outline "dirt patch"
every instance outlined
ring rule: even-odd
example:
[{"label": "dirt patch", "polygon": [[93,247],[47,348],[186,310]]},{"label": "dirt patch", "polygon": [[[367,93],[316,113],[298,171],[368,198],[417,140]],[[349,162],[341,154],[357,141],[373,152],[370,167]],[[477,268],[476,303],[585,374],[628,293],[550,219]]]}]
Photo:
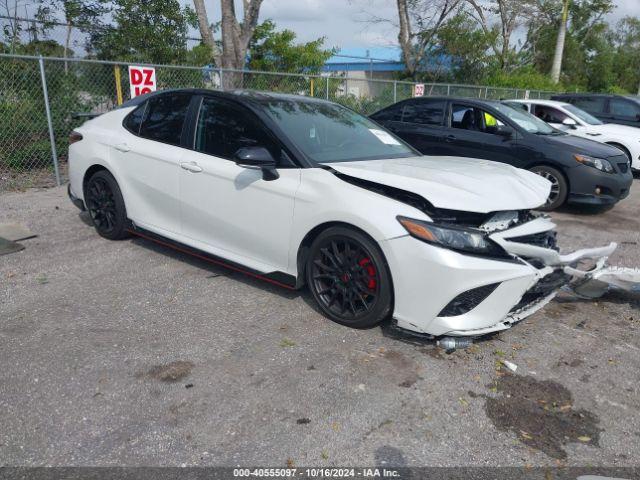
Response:
[{"label": "dirt patch", "polygon": [[421,379],[417,372],[417,366],[415,362],[407,357],[403,354],[393,350],[383,351],[383,358],[387,359],[403,378],[402,382],[399,382],[398,386],[404,388],[408,388],[414,385],[417,381]]},{"label": "dirt patch", "polygon": [[573,303],[558,301],[557,300],[550,303],[546,306],[544,310],[544,314],[549,317],[555,319],[560,318],[577,311],[577,306]]},{"label": "dirt patch", "polygon": [[556,363],[555,368],[561,367],[568,366],[568,367],[575,368],[579,367],[585,363],[582,359],[576,358],[569,360],[562,358]]},{"label": "dirt patch", "polygon": [[194,365],[191,361],[176,361],[163,365],[159,365],[152,368],[147,372],[147,376],[163,382],[171,383],[179,381],[190,375],[191,371]]},{"label": "dirt patch", "polygon": [[514,433],[522,443],[539,450],[556,459],[565,459],[567,455],[563,447],[569,443],[583,443],[599,447],[599,438],[602,431],[597,425],[599,421],[598,417],[592,413],[583,409],[574,409],[571,392],[561,384],[551,381],[539,381],[532,377],[513,375],[506,375],[498,379],[496,384],[489,387],[496,390],[499,396],[495,398],[486,397],[486,414],[498,429]]}]

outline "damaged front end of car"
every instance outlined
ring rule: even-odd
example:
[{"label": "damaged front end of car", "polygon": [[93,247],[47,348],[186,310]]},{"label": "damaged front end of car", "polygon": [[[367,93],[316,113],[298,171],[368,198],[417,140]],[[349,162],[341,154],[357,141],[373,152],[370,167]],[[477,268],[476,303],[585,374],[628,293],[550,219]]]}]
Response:
[{"label": "damaged front end of car", "polygon": [[[617,249],[615,242],[603,247],[584,249],[561,255],[557,243],[556,226],[548,216],[525,210],[496,212],[489,214],[460,213],[433,208],[428,214],[433,218],[433,222],[406,221],[403,217],[398,219],[412,237],[421,239],[428,245],[445,248],[461,254],[453,258],[448,250],[441,253],[441,261],[450,267],[442,281],[448,280],[460,290],[437,314],[435,319],[427,322],[410,321],[399,311],[396,320],[399,327],[435,337],[477,337],[507,329],[544,307],[562,289],[598,276],[598,272],[606,268],[606,259]],[[462,242],[438,245],[439,230],[472,232],[486,241],[486,247],[477,239],[473,246],[483,246],[484,250],[465,250]],[[588,270],[580,270],[579,266],[588,261],[596,265]],[[439,286],[440,291],[451,292],[450,287]],[[420,253],[416,251],[415,257],[420,263]]]},{"label": "damaged front end of car", "polygon": [[[330,169],[341,180],[415,208],[429,218],[396,217],[407,234],[387,239],[381,246],[394,275],[394,325],[413,334],[451,340],[453,344],[507,329],[544,307],[563,288],[588,296],[602,295],[613,279],[628,287],[640,281],[640,271],[607,267],[606,261],[616,248],[616,244],[561,254],[557,242],[556,226],[549,216],[532,210],[548,197],[550,185],[535,175],[513,169],[501,173],[496,165],[483,165],[488,171],[486,180],[468,178],[458,171],[444,175],[448,168],[433,164],[424,174],[419,167],[409,171],[417,178],[407,178],[403,164],[383,166],[394,175],[386,176],[379,172],[384,167],[376,164],[374,168],[336,166]],[[497,174],[503,173],[502,183],[491,187]],[[515,186],[525,188],[527,195],[517,195]],[[513,210],[499,210],[505,204],[512,205]],[[420,164],[430,165],[429,160],[420,159]]]}]

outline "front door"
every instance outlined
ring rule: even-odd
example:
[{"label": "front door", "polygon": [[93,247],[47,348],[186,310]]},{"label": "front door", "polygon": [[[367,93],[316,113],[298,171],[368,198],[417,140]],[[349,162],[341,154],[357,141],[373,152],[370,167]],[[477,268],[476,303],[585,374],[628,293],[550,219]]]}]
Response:
[{"label": "front door", "polygon": [[518,166],[515,157],[515,148],[516,142],[514,138],[496,134],[497,127],[505,124],[492,114],[478,107],[467,104],[455,102],[451,104],[450,124],[444,133],[443,146],[447,155],[469,157],[489,160],[512,164]]},{"label": "front door", "polygon": [[247,108],[221,99],[205,96],[202,100],[195,130],[194,150],[188,153],[182,160],[179,177],[180,189],[182,229],[184,235],[198,242],[198,247],[261,271],[286,270],[295,196],[300,182],[300,170],[289,165],[284,168],[278,168],[279,178],[265,181],[261,171],[243,168],[237,165],[233,159],[235,152],[242,147],[259,146],[266,147],[277,160],[282,158],[283,152],[278,142],[259,119]]}]

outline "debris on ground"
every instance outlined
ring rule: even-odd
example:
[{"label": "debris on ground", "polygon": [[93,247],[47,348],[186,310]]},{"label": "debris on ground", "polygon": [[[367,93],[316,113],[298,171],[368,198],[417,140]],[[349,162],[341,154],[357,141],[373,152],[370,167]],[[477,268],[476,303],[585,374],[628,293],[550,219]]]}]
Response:
[{"label": "debris on ground", "polygon": [[192,369],[195,365],[189,361],[175,361],[167,364],[155,366],[149,370],[147,374],[152,378],[169,383],[174,383],[190,375]]},{"label": "debris on ground", "polygon": [[513,372],[514,372],[518,369],[517,365],[509,361],[505,360],[501,360],[502,364],[508,369]]},{"label": "debris on ground", "polygon": [[4,238],[0,237],[0,255],[5,255],[17,252],[22,250],[25,248],[22,244],[11,241]]},{"label": "debris on ground", "polygon": [[36,237],[37,235],[33,233],[25,226],[21,224],[13,223],[0,223],[0,237],[9,241],[16,242]]}]

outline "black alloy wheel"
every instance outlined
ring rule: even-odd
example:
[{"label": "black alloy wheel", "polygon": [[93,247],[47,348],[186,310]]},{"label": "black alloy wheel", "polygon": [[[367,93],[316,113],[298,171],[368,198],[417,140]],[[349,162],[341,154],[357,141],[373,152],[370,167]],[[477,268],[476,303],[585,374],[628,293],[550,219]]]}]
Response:
[{"label": "black alloy wheel", "polygon": [[319,235],[313,243],[310,250],[306,268],[307,282],[315,300],[323,312],[330,318],[339,323],[357,328],[365,328],[374,326],[386,318],[391,311],[392,296],[391,281],[388,267],[378,246],[365,235],[355,230],[343,227],[332,227]]},{"label": "black alloy wheel", "polygon": [[98,234],[107,239],[116,240],[128,237],[126,211],[123,198],[115,178],[105,170],[101,170],[92,175],[85,187],[85,204],[91,218],[93,224]]},{"label": "black alloy wheel", "polygon": [[537,209],[544,211],[549,211],[554,210],[564,204],[568,195],[568,186],[563,174],[555,168],[545,165],[532,167],[531,171],[543,177],[551,182],[551,190],[548,198],[545,204]]}]

